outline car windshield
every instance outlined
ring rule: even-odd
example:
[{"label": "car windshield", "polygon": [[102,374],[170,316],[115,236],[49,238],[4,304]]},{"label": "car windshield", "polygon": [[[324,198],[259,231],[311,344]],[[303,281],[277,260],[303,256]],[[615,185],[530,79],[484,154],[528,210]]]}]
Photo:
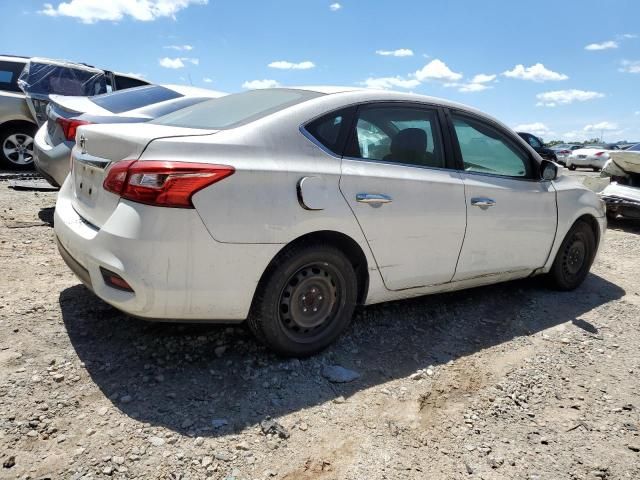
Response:
[{"label": "car windshield", "polygon": [[128,89],[102,95],[95,96],[90,99],[92,102],[113,113],[120,113],[136,109],[157,103],[177,98],[182,97],[180,93],[161,86],[153,85],[155,86],[146,86]]},{"label": "car windshield", "polygon": [[152,121],[157,124],[200,129],[228,129],[249,123],[289,107],[323,95],[319,93],[304,90],[282,89],[264,89],[250,91],[210,100],[169,114]]},{"label": "car windshield", "polygon": [[627,149],[629,151],[640,151],[640,144],[636,144]]}]

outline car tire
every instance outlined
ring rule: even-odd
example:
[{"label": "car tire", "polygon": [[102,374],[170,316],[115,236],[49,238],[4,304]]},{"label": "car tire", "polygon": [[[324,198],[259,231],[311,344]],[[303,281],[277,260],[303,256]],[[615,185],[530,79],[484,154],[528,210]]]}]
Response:
[{"label": "car tire", "polygon": [[575,171],[577,167],[575,165],[571,165],[566,168],[570,169],[568,170]]},{"label": "car tire", "polygon": [[13,170],[28,170],[33,168],[34,164],[34,155],[33,151],[35,134],[37,130],[37,126],[25,124],[11,126],[0,129],[0,166]]},{"label": "car tire", "polygon": [[305,357],[315,354],[330,345],[350,323],[356,304],[358,287],[357,276],[351,263],[341,251],[334,247],[315,244],[302,244],[286,250],[277,257],[264,275],[258,287],[248,319],[248,325],[258,340],[282,356]]},{"label": "car tire", "polygon": [[592,170],[595,172],[599,172],[601,169],[597,167],[592,167]]},{"label": "car tire", "polygon": [[558,290],[565,291],[573,290],[582,284],[588,273],[595,257],[596,249],[597,245],[595,236],[589,224],[579,219],[573,226],[567,234],[560,247],[548,276],[552,287]]}]

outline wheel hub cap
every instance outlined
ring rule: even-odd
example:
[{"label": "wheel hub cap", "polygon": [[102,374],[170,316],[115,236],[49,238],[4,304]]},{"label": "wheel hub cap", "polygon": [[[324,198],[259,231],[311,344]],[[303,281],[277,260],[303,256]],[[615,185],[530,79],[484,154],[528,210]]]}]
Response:
[{"label": "wheel hub cap", "polygon": [[13,163],[19,165],[25,165],[31,163],[33,160],[33,139],[31,136],[24,134],[17,133],[9,136],[5,139],[2,145],[2,149],[5,156],[7,158]]},{"label": "wheel hub cap", "polygon": [[574,275],[578,273],[582,267],[585,259],[586,250],[583,242],[579,240],[575,240],[568,249],[566,254],[565,261],[565,268],[569,274]]}]

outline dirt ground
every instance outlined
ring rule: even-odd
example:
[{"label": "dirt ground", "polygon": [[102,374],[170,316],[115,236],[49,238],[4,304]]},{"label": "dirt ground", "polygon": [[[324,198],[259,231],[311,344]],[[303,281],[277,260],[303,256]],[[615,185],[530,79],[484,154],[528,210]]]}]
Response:
[{"label": "dirt ground", "polygon": [[[68,270],[54,248],[52,223],[55,192],[15,191],[0,180],[0,478],[21,479],[252,479],[640,479],[640,224],[619,221],[610,225],[601,253],[584,285],[573,293],[552,292],[536,279],[370,307],[360,311],[348,332],[327,352],[307,360],[282,360],[257,345],[244,327],[147,323],[127,317],[96,298]],[[360,374],[349,383],[332,383],[323,376],[324,367],[338,365]]]}]

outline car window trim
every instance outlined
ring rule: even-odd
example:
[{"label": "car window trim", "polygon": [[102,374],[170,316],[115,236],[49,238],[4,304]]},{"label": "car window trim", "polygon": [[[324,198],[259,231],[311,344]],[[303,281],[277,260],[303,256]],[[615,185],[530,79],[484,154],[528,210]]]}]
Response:
[{"label": "car window trim", "polygon": [[356,133],[355,131],[359,115],[362,109],[378,108],[383,107],[404,107],[430,111],[435,113],[435,121],[442,147],[442,152],[445,162],[445,167],[434,167],[412,164],[403,163],[394,161],[377,159],[368,159],[346,155],[344,149],[350,142],[346,140],[343,150],[343,159],[389,165],[393,165],[431,170],[444,171],[456,170],[454,162],[453,152],[450,142],[444,130],[442,106],[434,104],[406,101],[387,101],[389,100],[377,101],[376,100],[357,104],[357,109],[354,114],[352,120],[348,140],[352,140]]},{"label": "car window trim", "polygon": [[[457,167],[460,172],[465,174],[495,177],[523,181],[541,182],[542,181],[537,175],[539,168],[539,164],[532,156],[528,150],[523,148],[518,141],[526,141],[517,135],[510,132],[495,122],[481,116],[463,110],[446,108],[446,115],[449,126],[449,131],[455,154]],[[509,141],[513,147],[525,155],[530,167],[530,176],[521,177],[485,172],[468,171],[464,169],[464,163],[460,147],[453,123],[453,114],[473,120],[487,125],[494,129]]]}]

